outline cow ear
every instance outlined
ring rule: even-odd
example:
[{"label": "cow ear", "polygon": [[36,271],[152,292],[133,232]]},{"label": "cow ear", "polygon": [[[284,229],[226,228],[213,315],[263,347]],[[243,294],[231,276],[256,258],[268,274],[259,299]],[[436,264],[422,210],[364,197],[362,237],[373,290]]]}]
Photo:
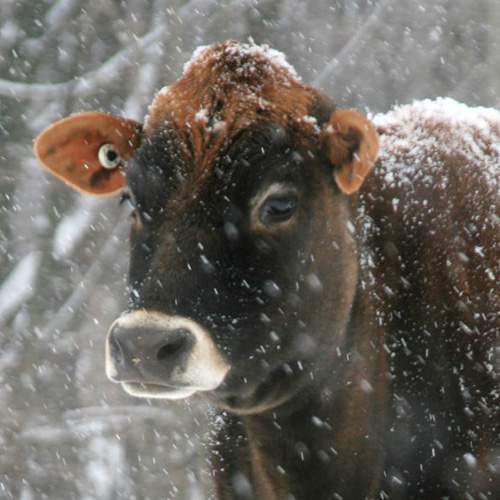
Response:
[{"label": "cow ear", "polygon": [[125,183],[125,165],[139,144],[142,126],[136,122],[100,112],[88,112],[75,115],[57,122],[45,129],[36,139],[34,147],[37,158],[46,169],[78,191],[97,196],[107,196],[119,192]]},{"label": "cow ear", "polygon": [[357,191],[372,168],[378,156],[379,146],[378,135],[372,123],[362,115],[352,110],[343,109],[333,112],[328,123],[323,128],[320,135],[320,140],[323,150],[333,167],[335,179],[339,188],[346,194],[351,194]]}]

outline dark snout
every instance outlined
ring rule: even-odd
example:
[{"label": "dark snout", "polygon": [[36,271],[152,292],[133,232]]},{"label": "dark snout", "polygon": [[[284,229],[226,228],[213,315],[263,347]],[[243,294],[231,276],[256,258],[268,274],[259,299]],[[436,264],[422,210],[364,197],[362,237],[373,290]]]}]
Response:
[{"label": "dark snout", "polygon": [[111,380],[121,383],[126,391],[137,396],[175,399],[187,397],[195,392],[213,390],[221,384],[229,369],[228,365],[218,351],[208,331],[195,322],[187,318],[170,316],[154,311],[134,311],[116,320],[109,330],[106,349],[106,373]]},{"label": "dark snout", "polygon": [[187,365],[187,361],[195,343],[195,339],[188,329],[162,330],[147,328],[122,326],[119,322],[110,330],[108,339],[109,353],[117,373],[111,377],[115,381],[131,381],[151,383],[163,383],[170,378],[175,370],[180,370]]}]

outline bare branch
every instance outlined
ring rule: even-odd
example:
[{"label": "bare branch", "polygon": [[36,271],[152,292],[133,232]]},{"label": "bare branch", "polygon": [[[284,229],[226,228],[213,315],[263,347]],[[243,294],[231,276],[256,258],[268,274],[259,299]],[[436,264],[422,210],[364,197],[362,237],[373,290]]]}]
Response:
[{"label": "bare branch", "polygon": [[84,97],[92,94],[95,88],[107,85],[120,77],[121,70],[137,59],[138,54],[145,50],[149,46],[161,39],[165,27],[159,26],[118,52],[110,58],[96,70],[88,72],[74,80],[58,83],[23,83],[0,79],[0,96],[16,99],[28,99],[32,98],[50,100],[59,97],[65,97],[71,94],[77,97]]},{"label": "bare branch", "polygon": [[379,23],[382,12],[392,0],[381,0],[369,16],[356,31],[356,34],[350,38],[350,39],[328,64],[324,68],[314,80],[313,85],[319,87],[324,86],[330,76],[345,60],[349,56],[351,56],[357,52],[361,47],[361,43],[376,27]]},{"label": "bare branch", "polygon": [[45,22],[50,29],[46,31],[45,36],[51,31],[56,30],[64,23],[71,18],[72,13],[80,6],[79,0],[59,0],[49,9],[44,17]]},{"label": "bare branch", "polygon": [[64,412],[60,419],[48,421],[46,417],[35,417],[22,431],[22,438],[37,442],[51,442],[78,438],[82,439],[99,434],[107,434],[111,429],[115,431],[125,429],[142,419],[154,419],[157,424],[166,423],[173,426],[178,420],[175,411],[165,408],[157,408],[149,406],[118,406],[113,408],[107,407],[89,407]]},{"label": "bare branch", "polygon": [[2,326],[18,311],[22,304],[32,296],[35,292],[35,285],[41,260],[40,252],[34,251],[27,255],[18,263],[7,277],[3,283],[0,283],[0,326]]},{"label": "bare branch", "polygon": [[117,239],[123,232],[129,221],[125,217],[119,220],[110,236],[108,237],[100,254],[100,258],[94,261],[85,275],[80,284],[61,307],[55,315],[38,333],[42,338],[53,333],[53,331],[62,329],[71,319],[76,311],[81,305],[88,295],[92,290],[94,285],[102,275],[103,269],[106,266],[108,259],[113,259],[115,255],[117,243]]},{"label": "bare branch", "polygon": [[57,97],[64,97],[71,93],[72,89],[75,85],[75,81],[53,84],[27,83],[16,82],[0,79],[0,95],[4,97],[9,97],[15,99],[21,99],[38,98],[51,100]]}]

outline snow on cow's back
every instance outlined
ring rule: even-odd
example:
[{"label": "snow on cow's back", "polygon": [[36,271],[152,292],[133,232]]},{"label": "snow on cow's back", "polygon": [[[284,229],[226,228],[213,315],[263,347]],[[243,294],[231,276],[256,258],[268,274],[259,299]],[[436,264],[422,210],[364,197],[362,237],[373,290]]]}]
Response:
[{"label": "snow on cow's back", "polygon": [[475,390],[482,393],[485,408],[497,410],[500,406],[500,340],[498,336],[500,323],[500,111],[493,109],[466,106],[447,97],[433,101],[427,100],[399,107],[385,114],[379,114],[371,117],[380,135],[380,159],[361,191],[361,210],[357,222],[364,240],[360,261],[368,281],[374,288],[381,321],[401,321],[395,343],[388,347],[397,351],[399,344],[417,360],[419,349],[424,362],[427,355],[425,342],[434,335],[439,338],[442,346],[449,345],[465,354],[463,359],[470,360],[469,374],[481,369],[476,388],[460,386],[464,400]]},{"label": "snow on cow's back", "polygon": [[500,186],[500,112],[494,109],[481,107],[469,107],[450,98],[418,101],[410,105],[399,106],[387,113],[375,115],[371,117],[379,132],[381,145],[379,174],[383,176],[386,184],[400,183],[417,179],[426,179],[446,184],[450,175],[461,175],[468,171],[487,178],[489,186],[497,191]]},{"label": "snow on cow's back", "polygon": [[[426,100],[394,108],[391,112],[370,117],[380,135],[380,156],[372,175],[367,178],[360,191],[360,211],[357,221],[364,243],[361,261],[365,268],[383,269],[381,262],[394,260],[396,267],[390,271],[384,268],[376,279],[393,292],[400,287],[400,261],[412,262],[415,275],[422,276],[438,290],[446,281],[467,283],[471,292],[477,290],[467,300],[479,302],[484,293],[479,290],[488,290],[486,309],[500,310],[500,289],[497,285],[500,275],[500,111],[479,107],[468,107],[449,98],[441,98],[434,101]],[[423,294],[432,295],[432,286],[428,286]],[[465,298],[460,294],[454,300],[463,302]],[[435,298],[435,303],[442,302],[443,298]],[[454,303],[449,303],[450,311],[455,307]]]}]

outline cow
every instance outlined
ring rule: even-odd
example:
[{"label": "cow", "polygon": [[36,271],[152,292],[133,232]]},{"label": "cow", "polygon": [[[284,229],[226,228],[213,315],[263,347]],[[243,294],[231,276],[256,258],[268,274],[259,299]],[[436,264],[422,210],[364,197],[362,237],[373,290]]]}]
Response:
[{"label": "cow", "polygon": [[323,93],[302,81],[280,53],[265,46],[228,41],[197,49],[179,80],[157,93],[143,124],[101,112],[80,113],[53,124],[39,136],[34,147],[41,164],[78,191],[98,196],[118,193],[132,204],[130,240],[130,309],[111,325],[106,340],[106,373],[130,394],[144,398],[181,399],[200,393],[220,409],[223,420],[211,455],[217,499],[311,500],[340,499],[500,499],[500,197],[500,113],[492,109],[468,107],[448,98],[418,102],[367,118],[354,110],[340,109]]}]

